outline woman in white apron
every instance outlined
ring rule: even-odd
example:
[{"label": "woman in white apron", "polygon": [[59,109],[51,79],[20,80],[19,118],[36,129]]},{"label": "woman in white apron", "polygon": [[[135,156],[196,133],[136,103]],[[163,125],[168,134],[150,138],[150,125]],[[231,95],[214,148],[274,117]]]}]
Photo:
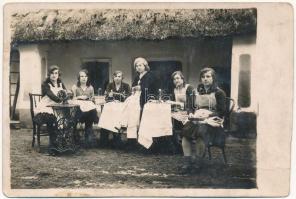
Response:
[{"label": "woman in white apron", "polygon": [[[224,91],[217,86],[216,81],[216,76],[215,71],[211,68],[203,68],[200,73],[200,83],[197,88],[197,92],[195,100],[195,112],[189,114],[189,118],[194,118],[194,122],[190,121],[186,123],[183,129],[182,136],[183,134],[182,142],[182,146],[185,158],[184,163],[182,170],[185,172],[189,172],[200,171],[201,161],[199,155],[201,151],[197,151],[198,146],[197,148],[196,144],[199,140],[199,136],[204,132],[208,132],[212,130],[212,128],[220,128],[222,129],[222,119],[225,113],[226,107],[226,96]],[[212,125],[216,125],[215,127]]]},{"label": "woman in white apron", "polygon": [[[184,76],[181,71],[175,71],[171,76],[174,86],[171,97],[171,100],[166,102],[171,103],[173,112],[172,111],[173,123],[173,140],[174,144],[177,148],[176,150],[178,151],[183,150],[178,148],[179,142],[180,137],[179,132],[181,132],[184,126],[184,125],[188,120],[188,114],[194,112],[194,104],[196,91],[192,85],[186,83],[184,79]],[[184,151],[184,156],[189,156],[189,154]],[[181,143],[184,144],[184,142]]]},{"label": "woman in white apron", "polygon": [[134,80],[132,84],[132,88],[133,94],[127,98],[124,104],[122,118],[119,128],[119,132],[127,132],[127,138],[130,138],[129,142],[132,147],[135,146],[138,136],[138,131],[140,123],[141,116],[145,103],[150,99],[157,99],[158,92],[159,86],[158,80],[154,74],[150,70],[147,60],[141,57],[139,57],[134,60],[134,67],[137,73],[137,75]]},{"label": "woman in white apron", "polygon": [[86,69],[82,69],[84,70],[79,71],[77,78],[78,79],[77,84],[73,85],[72,87],[73,99],[70,103],[77,104],[81,107],[80,108],[77,113],[78,120],[83,123],[85,123],[85,146],[87,147],[91,147],[95,145],[95,137],[93,131],[93,123],[98,122],[98,118],[97,113],[96,106],[93,101],[94,93],[94,89],[92,85],[90,83],[88,76],[88,72]]},{"label": "woman in white apron", "polygon": [[42,96],[43,96],[41,100],[37,105],[37,106],[34,110],[35,115],[34,120],[36,123],[43,124],[47,124],[47,128],[50,135],[50,139],[49,148],[49,150],[54,143],[55,137],[55,135],[54,126],[53,126],[56,119],[54,115],[53,116],[53,111],[51,107],[46,107],[49,105],[57,103],[61,103],[62,101],[57,95],[57,94],[60,90],[64,90],[66,89],[60,78],[60,71],[58,66],[54,65],[52,65],[51,67],[50,65],[48,72],[48,76],[44,82],[43,82],[41,87],[42,89]]}]

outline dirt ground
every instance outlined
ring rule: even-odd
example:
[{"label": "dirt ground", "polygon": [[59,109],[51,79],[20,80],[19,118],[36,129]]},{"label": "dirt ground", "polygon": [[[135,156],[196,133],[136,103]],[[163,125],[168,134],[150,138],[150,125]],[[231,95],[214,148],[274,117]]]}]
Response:
[{"label": "dirt ground", "polygon": [[[71,188],[245,188],[247,189],[256,187],[256,139],[241,139],[230,137],[227,140],[226,152],[228,159],[228,166],[224,166],[221,151],[213,148],[213,157],[211,161],[205,159],[203,162],[203,167],[200,173],[187,175],[179,173],[179,168],[182,164],[182,154],[148,153],[142,151],[122,150],[105,147],[100,147],[89,149],[82,148],[74,154],[67,154],[56,156],[48,156],[45,149],[39,153],[35,150],[31,148],[32,133],[32,129],[22,129],[18,130],[11,130],[11,189],[18,189]],[[43,137],[41,141],[45,146],[48,142],[48,137]]]}]

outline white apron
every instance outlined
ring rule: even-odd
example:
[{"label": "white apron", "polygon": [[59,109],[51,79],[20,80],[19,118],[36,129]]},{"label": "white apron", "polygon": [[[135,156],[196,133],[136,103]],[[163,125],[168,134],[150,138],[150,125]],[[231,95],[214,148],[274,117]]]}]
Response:
[{"label": "white apron", "polygon": [[[40,100],[40,101],[37,105],[35,109],[34,108],[34,113],[35,115],[39,113],[46,113],[53,114],[53,109],[50,107],[46,107],[49,105],[55,104],[56,102],[52,100],[46,95]],[[60,90],[63,90],[62,83],[60,83],[58,87],[53,87],[49,82],[50,89],[56,96],[57,94]]]}]

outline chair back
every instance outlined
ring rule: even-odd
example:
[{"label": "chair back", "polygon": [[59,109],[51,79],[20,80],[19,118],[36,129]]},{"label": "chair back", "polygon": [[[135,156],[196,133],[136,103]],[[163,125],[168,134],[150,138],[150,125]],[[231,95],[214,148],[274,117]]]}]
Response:
[{"label": "chair back", "polygon": [[230,98],[231,97],[226,97],[226,109],[224,117],[224,128],[225,126],[227,130],[228,129],[230,125],[230,116],[233,111],[234,107],[235,107],[235,103],[234,99]]},{"label": "chair back", "polygon": [[41,94],[37,94],[29,93],[30,103],[30,109],[32,121],[33,121],[34,115],[34,110],[37,106],[38,102],[40,102],[42,97],[42,96]]}]

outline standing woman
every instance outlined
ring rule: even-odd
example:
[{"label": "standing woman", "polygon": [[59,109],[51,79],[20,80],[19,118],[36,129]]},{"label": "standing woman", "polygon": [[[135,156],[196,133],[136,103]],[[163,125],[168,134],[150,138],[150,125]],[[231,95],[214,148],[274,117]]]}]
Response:
[{"label": "standing woman", "polygon": [[150,73],[150,68],[148,64],[147,60],[141,57],[139,57],[135,59],[134,63],[134,67],[137,73],[137,75],[134,80],[132,84],[132,90],[135,91],[141,91],[140,100],[140,106],[142,110],[144,106],[144,105],[148,100],[149,97],[152,97],[156,99],[158,94],[159,84],[158,80],[155,75],[151,72]]},{"label": "standing woman", "polygon": [[119,129],[119,133],[123,133],[123,132],[127,131],[127,138],[133,139],[129,142],[135,143],[138,136],[138,130],[142,114],[143,108],[149,97],[156,99],[157,95],[158,87],[158,81],[154,74],[150,70],[147,60],[141,57],[139,57],[134,60],[134,67],[137,73],[137,75],[134,80],[132,84],[132,95],[126,99],[123,109],[121,118],[122,118],[117,129]]},{"label": "standing woman", "polygon": [[[185,158],[183,167],[183,171],[187,172],[191,172],[200,169],[201,163],[197,154],[199,151],[195,150],[198,148],[196,145],[202,135],[209,132],[220,130],[222,127],[222,119],[225,113],[226,107],[226,96],[224,91],[217,86],[216,79],[216,74],[214,69],[208,67],[201,70],[200,75],[200,83],[197,88],[197,92],[195,102],[195,112],[189,114],[189,118],[196,120],[195,122],[190,121],[186,123],[183,129],[183,133],[182,146]],[[210,120],[213,122],[220,123],[221,125],[220,127],[213,127],[208,121]]]},{"label": "standing woman", "polygon": [[90,85],[90,82],[88,76],[88,72],[86,69],[82,69],[84,70],[79,71],[77,78],[78,79],[77,84],[72,85],[73,100],[79,100],[78,103],[80,106],[80,111],[78,111],[78,115],[79,121],[85,123],[85,134],[86,146],[93,145],[95,140],[92,125],[93,127],[93,123],[98,122],[98,118],[96,108],[94,103],[93,102],[94,93],[94,89],[92,85]]},{"label": "standing woman", "polygon": [[51,65],[48,70],[47,77],[41,86],[42,94],[42,98],[40,102],[34,111],[35,116],[34,118],[34,122],[41,124],[42,124],[46,123],[49,134],[49,153],[53,153],[50,150],[53,145],[54,145],[56,134],[55,135],[54,123],[56,120],[55,116],[53,115],[53,111],[51,107],[47,106],[53,104],[57,103],[61,103],[63,101],[57,95],[59,91],[64,90],[66,89],[61,79],[61,75],[59,67],[56,65]]}]

